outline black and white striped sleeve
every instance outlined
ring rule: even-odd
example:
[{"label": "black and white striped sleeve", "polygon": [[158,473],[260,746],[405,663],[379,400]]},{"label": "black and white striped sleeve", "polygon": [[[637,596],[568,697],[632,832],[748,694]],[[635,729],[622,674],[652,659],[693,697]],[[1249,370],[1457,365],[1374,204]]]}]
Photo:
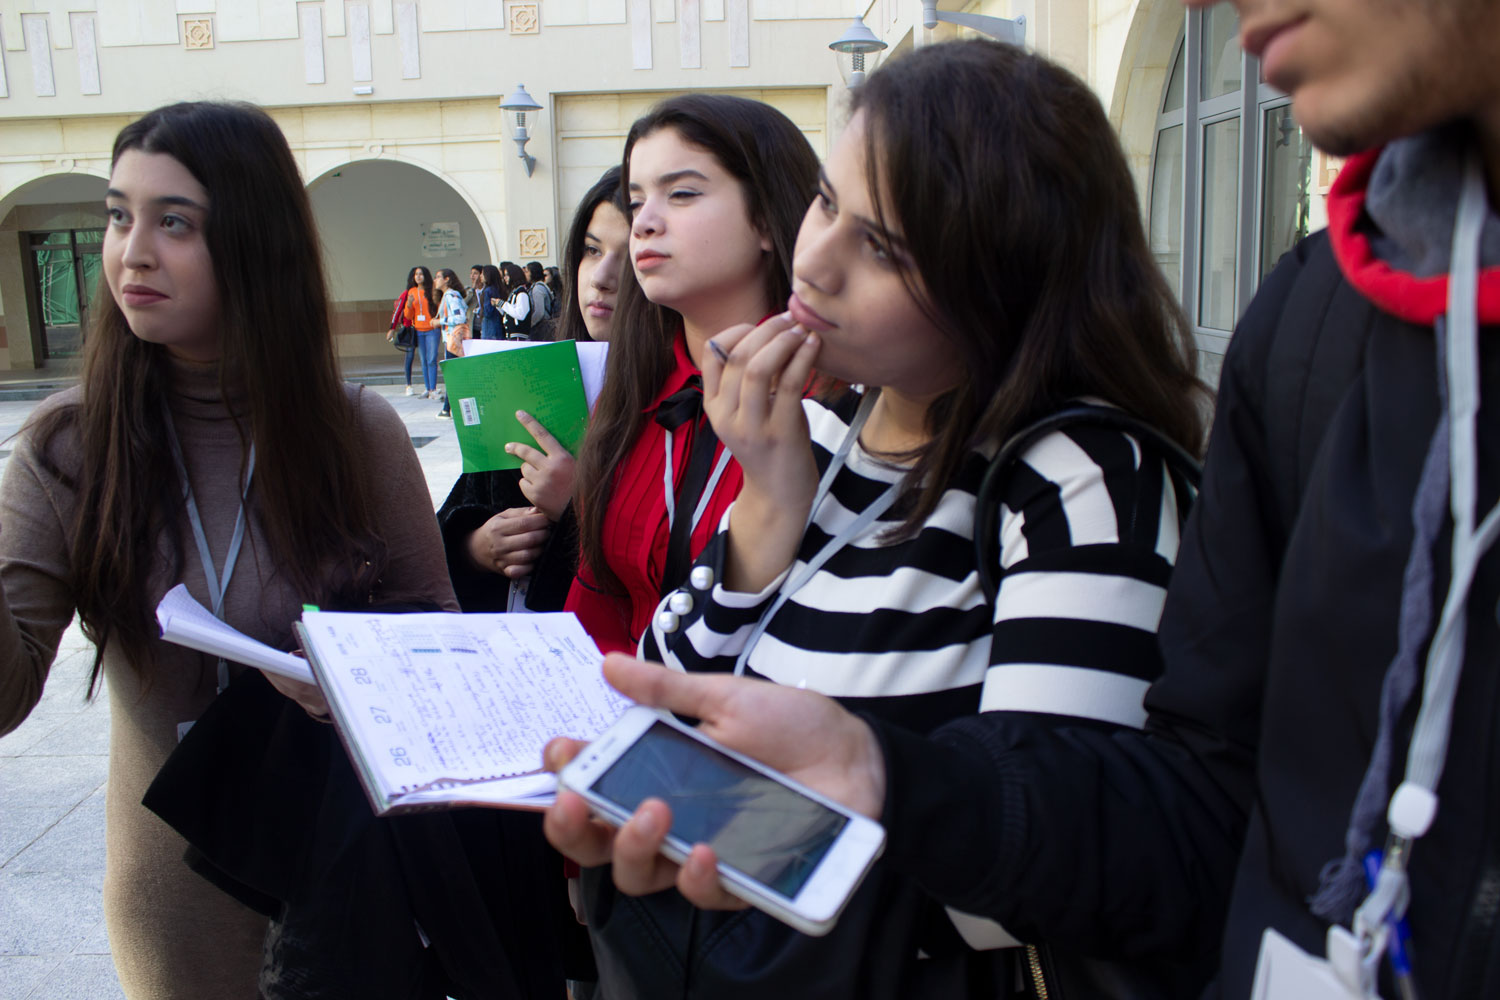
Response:
[{"label": "black and white striped sleeve", "polygon": [[661,601],[639,644],[639,656],[679,670],[732,672],[755,627],[775,597],[788,573],[784,571],[757,594],[728,591],[721,583],[728,538],[729,511],[725,512],[718,530],[694,564],[687,582]]},{"label": "black and white striped sleeve", "polygon": [[981,696],[981,711],[1007,710],[1065,716],[1139,728],[1145,723],[1144,694],[1162,668],[1155,636],[1179,539],[1176,497],[1162,459],[1117,430],[1076,426],[1046,436],[1025,452],[1002,497],[1000,528],[1002,577],[994,608],[991,652]]}]

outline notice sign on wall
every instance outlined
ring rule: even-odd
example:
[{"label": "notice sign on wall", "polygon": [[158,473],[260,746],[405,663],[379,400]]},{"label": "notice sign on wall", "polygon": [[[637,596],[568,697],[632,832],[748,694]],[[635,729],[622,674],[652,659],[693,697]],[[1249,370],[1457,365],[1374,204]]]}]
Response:
[{"label": "notice sign on wall", "polygon": [[424,258],[435,258],[455,255],[461,252],[460,227],[458,222],[435,222],[421,224],[421,253]]}]

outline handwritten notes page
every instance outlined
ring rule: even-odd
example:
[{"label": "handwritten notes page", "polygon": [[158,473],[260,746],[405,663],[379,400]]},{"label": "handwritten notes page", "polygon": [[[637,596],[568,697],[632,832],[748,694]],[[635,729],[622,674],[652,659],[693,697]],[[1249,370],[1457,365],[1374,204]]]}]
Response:
[{"label": "handwritten notes page", "polygon": [[310,659],[378,813],[419,805],[446,804],[545,805],[555,787],[550,775],[540,774],[542,746],[557,734],[591,739],[610,725],[630,703],[606,684],[601,673],[602,655],[572,614],[378,614],[306,612],[300,628]]}]

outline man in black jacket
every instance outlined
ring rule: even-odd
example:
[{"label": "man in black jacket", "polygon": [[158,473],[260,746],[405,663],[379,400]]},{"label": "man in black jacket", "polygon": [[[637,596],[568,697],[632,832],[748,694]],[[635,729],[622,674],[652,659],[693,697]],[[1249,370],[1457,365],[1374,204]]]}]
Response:
[{"label": "man in black jacket", "polygon": [[[889,859],[951,908],[992,918],[1017,937],[1113,957],[1193,959],[1220,950],[1220,975],[1209,996],[1250,997],[1268,928],[1320,963],[1331,926],[1349,927],[1366,892],[1360,865],[1367,851],[1397,845],[1384,885],[1409,894],[1410,945],[1392,962],[1380,909],[1363,908],[1365,937],[1335,934],[1334,950],[1364,947],[1377,982],[1361,981],[1356,961],[1313,968],[1298,986],[1263,985],[1264,996],[1403,997],[1412,986],[1422,998],[1500,996],[1500,554],[1486,555],[1480,524],[1500,495],[1500,319],[1500,22],[1494,0],[1237,0],[1244,48],[1261,58],[1265,79],[1293,95],[1298,121],[1320,148],[1352,157],[1329,198],[1329,230],[1300,244],[1266,281],[1242,320],[1225,362],[1203,489],[1184,539],[1160,628],[1167,672],[1148,694],[1146,732],[1060,730],[999,712],[960,720],[926,739],[857,718],[810,693],[716,677],[687,677],[612,659],[609,676],[634,698],[705,719],[717,736],[886,823]],[[730,905],[698,853],[680,873],[654,853],[663,827],[661,815],[614,838],[615,875],[644,890],[675,883],[699,905]],[[552,841],[597,853],[610,834],[585,822],[581,802],[566,796],[548,817]],[[1421,705],[1425,754],[1408,761]],[[1473,578],[1452,572],[1475,553]]]}]

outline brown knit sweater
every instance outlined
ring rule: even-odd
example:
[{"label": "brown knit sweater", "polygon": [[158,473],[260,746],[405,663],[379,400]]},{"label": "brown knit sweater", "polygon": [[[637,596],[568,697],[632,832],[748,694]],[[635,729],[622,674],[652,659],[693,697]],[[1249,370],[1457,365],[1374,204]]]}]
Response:
[{"label": "brown knit sweater", "polygon": [[[140,805],[142,794],[176,743],[177,724],[197,718],[216,694],[213,658],[161,642],[146,673],[134,671],[116,648],[105,649],[104,666],[111,711],[104,904],[112,952],[127,997],[202,999],[255,997],[265,921],[193,874],[183,862],[184,841]],[[0,735],[18,726],[39,699],[62,633],[76,608],[67,581],[65,533],[73,522],[74,495],[40,463],[31,433],[36,415],[79,401],[79,388],[46,399],[22,433],[0,487]],[[381,598],[431,601],[457,611],[428,491],[405,427],[388,402],[351,385],[347,391],[357,411],[378,526],[390,553]],[[169,402],[215,565],[221,571],[239,505],[240,442],[217,383],[217,367],[173,361],[173,390]],[[265,535],[253,512],[225,602],[226,621],[250,636],[285,650],[294,647],[291,625],[300,613],[302,599],[274,569]],[[187,518],[182,519],[183,568],[180,580],[207,607],[206,581]],[[164,569],[142,584],[152,605],[179,579],[167,579]],[[52,448],[66,471],[77,442],[66,433]]]}]

